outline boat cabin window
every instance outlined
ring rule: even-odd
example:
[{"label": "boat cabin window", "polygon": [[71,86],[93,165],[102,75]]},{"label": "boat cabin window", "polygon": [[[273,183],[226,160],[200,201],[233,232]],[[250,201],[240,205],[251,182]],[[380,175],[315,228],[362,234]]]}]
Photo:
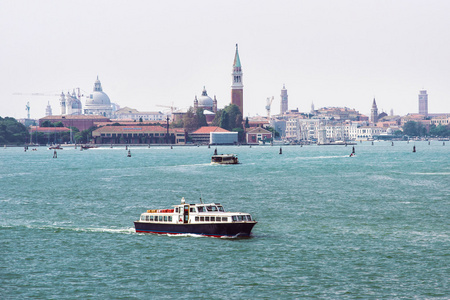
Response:
[{"label": "boat cabin window", "polygon": [[210,221],[210,217],[205,217],[205,221]]},{"label": "boat cabin window", "polygon": [[207,206],[206,209],[207,207],[207,211],[217,211],[217,207],[215,206]]},{"label": "boat cabin window", "polygon": [[232,221],[235,221],[233,222],[237,221],[237,216],[232,216]]},{"label": "boat cabin window", "polygon": [[152,216],[154,215],[150,216],[150,221],[153,221],[154,220],[154,216]]},{"label": "boat cabin window", "polygon": [[222,221],[225,222],[227,221],[227,217],[222,217]]},{"label": "boat cabin window", "polygon": [[169,216],[168,218],[169,222],[172,222],[172,216]]},{"label": "boat cabin window", "polygon": [[146,221],[149,221],[149,217],[150,218],[147,214],[146,219]]},{"label": "boat cabin window", "polygon": [[159,221],[162,221],[162,216],[159,216]]},{"label": "boat cabin window", "polygon": [[247,217],[247,221],[252,221],[252,219],[250,215],[245,216]]},{"label": "boat cabin window", "polygon": [[238,220],[241,221],[245,221],[244,217],[245,219],[245,216],[240,215],[239,217],[238,215]]},{"label": "boat cabin window", "polygon": [[167,216],[164,216],[164,220],[166,223],[168,219]]},{"label": "boat cabin window", "polygon": [[178,214],[179,211],[177,206],[175,209],[175,213],[176,211]]},{"label": "boat cabin window", "polygon": [[198,206],[197,208],[198,212],[206,212],[205,207],[203,206]]},{"label": "boat cabin window", "polygon": [[223,212],[224,212],[224,208],[221,206],[217,206],[218,210],[218,211]]},{"label": "boat cabin window", "polygon": [[215,217],[211,217],[210,219],[211,221],[215,221]]},{"label": "boat cabin window", "polygon": [[142,215],[141,217],[141,221],[145,221],[145,216]]},{"label": "boat cabin window", "polygon": [[201,222],[204,221],[204,217],[200,217],[200,220]]},{"label": "boat cabin window", "polygon": [[196,208],[194,207],[190,207],[190,211],[191,213],[195,213],[196,212]]}]

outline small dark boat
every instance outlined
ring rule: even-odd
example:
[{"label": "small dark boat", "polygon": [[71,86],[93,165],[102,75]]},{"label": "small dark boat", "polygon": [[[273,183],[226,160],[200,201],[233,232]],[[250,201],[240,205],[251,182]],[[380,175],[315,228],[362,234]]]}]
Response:
[{"label": "small dark boat", "polygon": [[219,154],[217,155],[213,155],[211,159],[211,163],[214,164],[239,164],[238,158],[237,155],[233,154]]}]

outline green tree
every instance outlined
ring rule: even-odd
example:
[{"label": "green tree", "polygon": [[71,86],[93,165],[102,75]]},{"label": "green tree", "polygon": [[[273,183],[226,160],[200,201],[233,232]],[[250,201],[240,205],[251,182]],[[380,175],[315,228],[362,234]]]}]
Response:
[{"label": "green tree", "polygon": [[196,112],[196,115],[198,127],[207,126],[208,126],[206,119],[206,116],[204,114],[204,109],[202,108],[198,108]]},{"label": "green tree", "polygon": [[404,134],[410,136],[419,136],[419,133],[417,123],[413,121],[409,121],[405,123],[402,129],[403,129]]},{"label": "green tree", "polygon": [[55,127],[53,123],[48,120],[46,120],[43,122],[42,123],[40,127]]},{"label": "green tree", "polygon": [[429,134],[433,136],[444,137],[450,136],[450,130],[449,126],[445,126],[441,124],[440,124],[437,126],[433,125],[431,126]]},{"label": "green tree", "polygon": [[231,131],[234,128],[242,128],[243,118],[242,120],[242,115],[238,107],[239,106],[233,105],[235,104],[230,104],[218,113],[217,112],[216,117],[213,121],[213,124],[220,127]]},{"label": "green tree", "polygon": [[4,118],[0,117],[0,144],[23,144],[29,141],[29,136],[27,128],[22,124],[13,118],[7,117]]},{"label": "green tree", "polygon": [[229,116],[226,110],[222,110],[221,112],[221,116],[219,124],[219,127],[229,130],[232,129],[229,126]]},{"label": "green tree", "polygon": [[194,131],[199,128],[198,124],[198,120],[195,115],[192,107],[190,107],[187,112],[183,117],[183,126],[187,132],[191,132]]}]

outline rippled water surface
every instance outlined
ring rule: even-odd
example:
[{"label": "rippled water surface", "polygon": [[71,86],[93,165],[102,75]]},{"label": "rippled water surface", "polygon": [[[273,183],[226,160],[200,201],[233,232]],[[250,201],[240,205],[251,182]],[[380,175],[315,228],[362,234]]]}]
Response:
[{"label": "rippled water surface", "polygon": [[[52,159],[53,152],[43,147],[25,153],[22,148],[0,148],[0,299],[7,299],[112,299],[235,299],[311,299],[450,298],[450,207],[450,142],[445,146],[440,142],[416,142],[417,153],[412,152],[413,143],[399,142],[377,142],[356,144],[356,157],[349,157],[352,146],[284,146],[282,156],[276,146],[217,147],[219,152],[237,153],[242,164],[233,166],[209,165],[214,147],[131,147],[132,157],[128,158],[124,147],[100,148],[81,151],[70,148],[58,151],[58,158]],[[196,203],[200,197],[209,202],[221,202],[226,210],[248,212],[258,221],[251,238],[240,239],[138,234],[134,232],[133,222],[147,209],[168,208],[179,202],[182,196],[190,203]]]}]

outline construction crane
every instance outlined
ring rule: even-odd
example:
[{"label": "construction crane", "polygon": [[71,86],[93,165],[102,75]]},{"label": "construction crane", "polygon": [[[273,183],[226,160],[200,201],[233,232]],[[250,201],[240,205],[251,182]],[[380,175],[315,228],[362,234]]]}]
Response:
[{"label": "construction crane", "polygon": [[[22,96],[61,96],[61,93],[13,93],[13,95]],[[72,90],[77,90],[77,95],[78,99],[82,99],[80,98],[85,96],[83,95],[85,94],[81,94],[81,89],[79,88],[75,88]],[[85,92],[84,89],[83,92]]]},{"label": "construction crane", "polygon": [[173,113],[173,111],[178,109],[178,107],[173,106],[173,103],[172,106],[160,105],[156,105],[157,107],[161,107],[170,108],[172,115]]},{"label": "construction crane", "polygon": [[271,105],[274,99],[274,96],[270,97],[272,98],[269,97],[267,98],[266,103],[265,110],[266,108],[267,114],[268,119],[270,119],[271,113]]},{"label": "construction crane", "polygon": [[60,96],[60,94],[55,94],[49,93],[51,94],[43,93],[13,93],[13,95],[17,95],[21,96],[25,95],[26,96]]}]

